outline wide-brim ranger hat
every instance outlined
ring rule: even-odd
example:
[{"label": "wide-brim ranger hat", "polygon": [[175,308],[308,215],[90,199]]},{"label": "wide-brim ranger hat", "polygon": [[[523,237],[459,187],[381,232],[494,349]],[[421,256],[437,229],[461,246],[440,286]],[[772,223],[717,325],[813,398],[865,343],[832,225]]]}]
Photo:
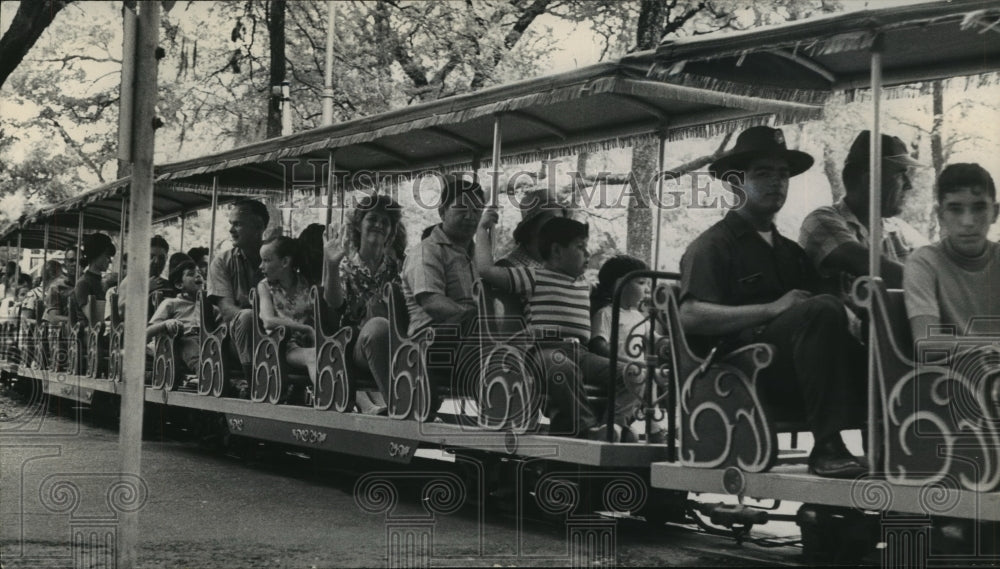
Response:
[{"label": "wide-brim ranger hat", "polygon": [[[891,166],[906,170],[911,167],[923,167],[924,165],[911,157],[907,150],[907,145],[898,137],[886,134],[881,134],[882,146],[881,150],[883,167]],[[859,133],[852,144],[844,163],[844,170],[851,168],[863,168],[867,169],[870,165],[870,155],[871,133],[867,129]]]},{"label": "wide-brim ranger hat", "polygon": [[534,189],[526,192],[519,205],[522,217],[520,221],[513,231],[513,237],[516,243],[524,243],[526,234],[531,227],[540,225],[546,221],[555,217],[569,217],[569,207],[559,202],[546,189]]},{"label": "wide-brim ranger hat", "polygon": [[789,166],[789,176],[794,177],[808,170],[814,164],[814,158],[809,154],[802,151],[787,149],[783,132],[779,129],[763,126],[756,126],[743,131],[738,137],[735,145],[730,151],[709,166],[709,171],[712,177],[725,180],[727,173],[743,173],[750,162],[754,159],[768,157],[776,157],[785,159]]}]

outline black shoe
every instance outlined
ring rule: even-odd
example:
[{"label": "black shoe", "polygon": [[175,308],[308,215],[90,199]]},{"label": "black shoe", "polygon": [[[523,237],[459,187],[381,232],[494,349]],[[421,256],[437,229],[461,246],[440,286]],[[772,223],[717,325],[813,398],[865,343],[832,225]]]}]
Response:
[{"label": "black shoe", "polygon": [[[608,442],[608,433],[606,424],[589,428],[584,433],[583,438],[599,442]],[[620,436],[616,428],[613,432],[613,438],[612,442],[620,442]]]},{"label": "black shoe", "polygon": [[639,439],[635,432],[628,426],[625,426],[621,428],[620,442],[625,443],[638,443]]},{"label": "black shoe", "polygon": [[867,474],[868,469],[859,458],[850,454],[840,437],[836,436],[814,446],[808,461],[809,472],[818,476],[830,478],[849,479],[854,479]]},{"label": "black shoe", "polygon": [[247,381],[238,379],[230,379],[229,383],[224,387],[222,397],[242,399],[250,399],[250,391]]}]

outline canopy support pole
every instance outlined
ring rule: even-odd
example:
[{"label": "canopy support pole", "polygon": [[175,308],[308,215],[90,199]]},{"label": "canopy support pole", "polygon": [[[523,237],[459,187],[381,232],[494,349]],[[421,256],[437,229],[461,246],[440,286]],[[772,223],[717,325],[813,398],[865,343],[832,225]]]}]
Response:
[{"label": "canopy support pole", "polygon": [[180,253],[184,251],[185,224],[186,219],[185,212],[180,215],[180,243],[179,247]]},{"label": "canopy support pole", "polygon": [[[42,268],[41,272],[44,282],[44,273],[45,265],[47,262],[49,238],[49,229],[50,223],[48,218],[45,223],[43,235],[43,251]],[[43,282],[43,286],[47,283]]]},{"label": "canopy support pole", "polygon": [[82,208],[78,214],[77,239],[77,245],[75,255],[75,282],[79,281],[80,277],[81,267],[83,224],[83,211]]},{"label": "canopy support pole", "polygon": [[208,257],[209,273],[209,278],[211,274],[215,248],[215,240],[218,200],[218,176],[213,176],[212,188],[211,205],[210,237]]},{"label": "canopy support pole", "polygon": [[340,211],[340,224],[342,231],[345,226],[346,220],[346,184],[340,186],[340,203],[339,207]]},{"label": "canopy support pole", "polygon": [[127,214],[130,202],[130,199],[126,196],[123,202],[123,204],[120,221],[120,240],[121,250],[117,260],[118,285],[118,293],[120,297],[125,292],[121,290],[120,284],[125,275],[123,274],[126,242],[126,224],[128,219]]},{"label": "canopy support pole", "polygon": [[[23,221],[19,225],[17,244],[17,248],[15,272],[15,277],[13,281],[14,292],[13,297],[18,306],[22,306],[18,299],[17,293],[20,285],[21,267],[21,261],[23,257],[22,239],[23,233]],[[21,310],[19,309],[14,313],[15,321],[15,330],[14,341],[16,346],[20,349],[21,325]],[[10,357],[8,352],[7,358]]]},{"label": "canopy support pole", "polygon": [[652,270],[656,271],[660,270],[659,265],[660,252],[662,204],[662,195],[664,183],[666,133],[665,128],[658,135],[658,144],[656,190],[657,199],[655,207],[654,252]]},{"label": "canopy support pole", "polygon": [[[882,89],[882,69],[881,46],[882,39],[879,35],[873,44],[871,54],[872,127],[870,139],[869,224],[870,245],[869,250],[869,275],[873,278],[879,277],[880,273],[882,232],[881,217],[881,165],[881,127],[880,120]],[[876,447],[878,439],[876,421],[877,391],[877,367],[874,338],[876,338],[875,319],[871,317],[869,322],[867,416],[867,453],[871,472],[877,471],[876,458]]]},{"label": "canopy support pole", "polygon": [[327,170],[327,196],[326,219],[326,225],[327,231],[332,223],[333,213],[334,192],[335,180],[335,162],[334,151],[331,149],[328,153]]},{"label": "canopy support pole", "polygon": [[498,113],[494,118],[494,129],[492,145],[492,161],[493,171],[491,172],[493,189],[491,203],[493,207],[498,207],[498,200],[500,177],[500,165],[502,137],[502,116]]},{"label": "canopy support pole", "polygon": [[[500,168],[502,137],[502,115],[496,114],[494,117],[494,128],[492,146],[492,195],[490,201],[490,205],[495,208],[498,207],[500,177],[501,173]],[[493,256],[496,257],[497,240],[495,238],[495,232],[491,231],[491,235],[493,252]]]},{"label": "canopy support pole", "polygon": [[15,287],[15,297],[21,274],[21,260],[23,256],[22,242],[23,230],[23,223],[19,225],[17,244],[16,264],[14,285]]},{"label": "canopy support pole", "polygon": [[[133,106],[133,167],[129,217],[131,221],[130,239],[127,245],[132,273],[137,276],[148,276],[154,183],[153,165],[155,132],[153,122],[157,97],[157,51],[160,22],[160,2],[147,1],[140,3],[135,65],[136,85]],[[124,353],[119,447],[121,451],[121,484],[135,492],[138,502],[145,491],[141,476],[142,433],[145,384],[146,307],[148,302],[149,278],[134,278],[125,292],[129,309],[125,321]],[[124,510],[120,514],[121,539],[116,564],[123,569],[131,569],[136,566],[139,535],[138,508]]]}]

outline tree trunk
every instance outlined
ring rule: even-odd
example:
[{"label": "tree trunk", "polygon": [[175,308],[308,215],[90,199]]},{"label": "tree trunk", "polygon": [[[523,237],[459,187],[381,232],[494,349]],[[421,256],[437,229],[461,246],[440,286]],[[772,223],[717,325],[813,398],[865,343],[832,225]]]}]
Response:
[{"label": "tree trunk", "polygon": [[632,197],[628,205],[627,218],[628,229],[626,243],[627,253],[651,265],[653,261],[651,256],[652,240],[652,216],[649,197],[654,194],[656,186],[654,178],[658,167],[658,159],[659,143],[655,141],[639,143],[633,147],[631,168],[633,179]]},{"label": "tree trunk", "polygon": [[19,3],[17,11],[9,27],[0,40],[0,87],[2,87],[9,75],[15,70],[46,28],[50,25],[57,13],[73,0],[24,0]]},{"label": "tree trunk", "polygon": [[824,173],[829,182],[831,192],[832,202],[837,202],[846,192],[842,182],[841,168],[834,158],[834,152],[829,143],[824,143],[823,152],[823,163]]},{"label": "tree trunk", "polygon": [[[934,170],[934,179],[937,179],[944,167],[945,160],[943,147],[942,136],[944,114],[943,107],[943,86],[941,80],[937,80],[932,83],[932,102],[933,124],[930,136],[931,157]],[[930,214],[929,219],[928,232],[930,239],[936,239],[938,229],[936,216]]]},{"label": "tree trunk", "polygon": [[944,117],[943,104],[943,92],[941,80],[937,80],[932,83],[932,102],[933,124],[931,134],[931,149],[932,161],[935,172],[935,179],[940,174],[944,166],[944,156],[942,138],[943,121]]},{"label": "tree trunk", "polygon": [[285,0],[271,0],[269,4],[267,24],[268,28],[270,45],[270,87],[279,86],[279,93],[277,97],[273,91],[269,95],[267,119],[267,138],[273,138],[281,135],[282,126],[280,85],[286,80],[285,36],[285,16],[286,4]]},{"label": "tree trunk", "polygon": [[[652,233],[652,218],[649,198],[655,191],[655,175],[659,166],[657,154],[660,145],[654,140],[635,144],[633,148],[632,157],[631,176],[636,187],[632,188],[633,195],[628,205],[626,250],[628,254],[638,258],[651,265],[653,261],[651,257]],[[636,34],[637,50],[655,49],[664,33],[665,23],[664,3],[659,0],[641,0]]]}]

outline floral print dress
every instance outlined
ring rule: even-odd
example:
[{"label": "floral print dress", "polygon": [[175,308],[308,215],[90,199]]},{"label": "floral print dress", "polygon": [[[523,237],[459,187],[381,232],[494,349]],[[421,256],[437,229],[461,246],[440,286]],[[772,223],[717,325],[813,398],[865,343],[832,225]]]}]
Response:
[{"label": "floral print dress", "polygon": [[[309,294],[311,286],[305,278],[296,273],[290,290],[286,290],[278,283],[274,283],[264,280],[267,287],[272,297],[272,304],[277,315],[291,320],[297,323],[313,327],[314,321],[313,303]],[[293,333],[288,340],[288,348],[301,347],[306,348],[315,346],[315,340],[312,334],[298,331]]]},{"label": "floral print dress", "polygon": [[380,310],[384,311],[382,299],[382,289],[386,283],[393,282],[400,283],[399,265],[395,257],[388,254],[384,255],[382,264],[373,272],[364,263],[356,253],[350,257],[345,257],[340,264],[340,278],[344,296],[342,326],[361,327],[371,316],[388,314],[377,314]]}]

